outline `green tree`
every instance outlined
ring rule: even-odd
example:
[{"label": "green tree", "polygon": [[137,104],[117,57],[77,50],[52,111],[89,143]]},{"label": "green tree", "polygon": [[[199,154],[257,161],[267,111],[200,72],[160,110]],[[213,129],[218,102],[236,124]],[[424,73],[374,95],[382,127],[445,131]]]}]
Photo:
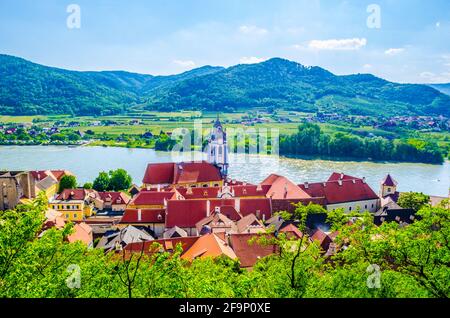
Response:
[{"label": "green tree", "polygon": [[416,212],[420,210],[421,208],[430,203],[430,197],[422,193],[413,192],[410,192],[406,193],[401,193],[400,195],[397,203],[402,207],[406,209],[411,209]]},{"label": "green tree", "polygon": [[119,191],[126,190],[130,188],[132,184],[132,177],[123,169],[118,169],[110,172],[109,189],[115,191]]},{"label": "green tree", "polygon": [[64,191],[66,189],[73,189],[77,187],[77,181],[75,176],[70,175],[66,175],[61,178],[59,185],[58,193],[60,193]]},{"label": "green tree", "polygon": [[85,189],[93,189],[93,183],[89,182],[88,182],[84,184],[83,187]]},{"label": "green tree", "polygon": [[101,192],[110,190],[110,176],[108,173],[104,172],[100,172],[97,178],[94,180],[93,185],[93,189]]}]

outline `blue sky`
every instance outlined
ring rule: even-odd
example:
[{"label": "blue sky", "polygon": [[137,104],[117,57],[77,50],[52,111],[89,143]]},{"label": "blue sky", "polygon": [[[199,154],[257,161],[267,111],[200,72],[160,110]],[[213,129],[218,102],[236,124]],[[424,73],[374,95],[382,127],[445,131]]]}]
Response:
[{"label": "blue sky", "polygon": [[[369,0],[190,0],[22,0],[0,0],[0,53],[19,56],[41,64],[77,70],[123,70],[151,74],[169,74],[178,73],[204,65],[216,65],[227,66],[243,63],[251,63],[274,57],[282,57],[308,65],[318,65],[338,74],[371,73],[392,81],[416,83],[450,82],[450,0]],[[66,11],[69,4],[78,4],[81,10],[81,29],[68,29],[66,21],[69,15]],[[368,28],[367,21],[369,15],[367,8],[371,3],[380,7],[381,28]]]}]

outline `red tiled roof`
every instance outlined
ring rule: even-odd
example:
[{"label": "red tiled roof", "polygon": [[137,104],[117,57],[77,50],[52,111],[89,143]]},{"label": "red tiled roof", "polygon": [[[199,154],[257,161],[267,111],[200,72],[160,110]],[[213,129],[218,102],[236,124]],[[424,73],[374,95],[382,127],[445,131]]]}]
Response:
[{"label": "red tiled roof", "polygon": [[64,170],[51,170],[51,173],[55,176],[58,181],[60,181],[63,176],[71,174],[68,171]]},{"label": "red tiled roof", "polygon": [[297,185],[296,185],[288,179],[284,177],[272,174],[263,181],[260,185],[271,185],[267,192],[265,196],[275,199],[307,199],[311,197]]},{"label": "red tiled roof", "polygon": [[[252,267],[259,259],[276,253],[277,249],[276,245],[268,245],[266,246],[259,243],[257,238],[261,236],[257,234],[231,234],[230,237],[230,244],[239,260],[242,268]],[[254,238],[256,238],[254,243],[250,243],[248,242]]]},{"label": "red tiled roof", "polygon": [[174,163],[153,163],[148,165],[143,179],[143,184],[172,184],[174,177]]},{"label": "red tiled roof", "polygon": [[332,174],[327,181],[331,182],[332,181],[344,180],[361,179],[356,177],[355,177],[341,173],[333,172]]},{"label": "red tiled roof", "polygon": [[[264,218],[263,217],[264,214],[266,220],[270,219],[272,217],[272,213],[270,199],[266,198],[263,198],[259,199],[240,199],[240,211],[239,211],[242,216],[246,216],[250,214],[254,214],[260,218]],[[259,214],[258,216],[258,212],[259,210]]]},{"label": "red tiled roof", "polygon": [[143,184],[173,184],[194,183],[203,182],[220,181],[222,178],[219,169],[215,166],[205,161],[200,162],[167,163],[148,164],[143,180]]},{"label": "red tiled roof", "polygon": [[130,198],[123,193],[121,192],[98,192],[98,194],[101,200],[103,200],[105,202],[110,202],[113,204],[119,204],[123,205],[124,204],[128,204],[130,200]]},{"label": "red tiled roof", "polygon": [[288,225],[281,229],[280,232],[286,233],[286,236],[289,237],[289,235],[294,235],[298,238],[302,238],[303,237],[303,233],[294,225],[292,224],[288,224]]},{"label": "red tiled roof", "polygon": [[86,244],[86,245],[90,245],[92,243],[93,239],[92,228],[88,225],[85,223],[80,223],[75,225],[73,229],[73,233],[67,237],[67,240],[72,243],[78,241],[80,241]]},{"label": "red tiled roof", "polygon": [[63,192],[56,197],[56,200],[60,200],[64,201],[69,200],[85,200],[89,192],[85,189],[65,189]]},{"label": "red tiled roof", "polygon": [[222,177],[218,168],[212,164],[204,161],[202,162],[186,162],[180,163],[175,165],[174,178],[174,184],[187,183],[207,182],[216,181],[221,181]]},{"label": "red tiled roof", "polygon": [[149,191],[143,190],[137,194],[136,195],[129,203],[131,205],[162,205],[164,204],[164,200],[169,200],[174,194],[174,192],[165,192]]},{"label": "red tiled roof", "polygon": [[390,187],[396,186],[397,183],[390,175],[389,173],[385,178],[382,183],[382,185],[387,186],[392,186]]},{"label": "red tiled roof", "polygon": [[214,234],[207,234],[202,236],[186,251],[182,257],[184,259],[191,261],[197,258],[204,258],[211,257],[213,258],[225,255],[235,260],[237,257],[232,248],[224,241],[219,237]]},{"label": "red tiled roof", "polygon": [[167,205],[166,228],[170,228],[176,226],[183,228],[194,228],[195,224],[207,216],[207,200],[170,200]]},{"label": "red tiled roof", "polygon": [[312,197],[321,198],[325,198],[327,204],[334,204],[346,202],[351,202],[369,200],[379,199],[378,195],[373,191],[367,183],[360,179],[353,179],[349,180],[336,181],[320,183],[312,183],[307,186],[304,183],[298,186]]},{"label": "red tiled roof", "polygon": [[125,224],[150,223],[164,223],[165,221],[166,211],[163,209],[141,209],[141,218],[139,221],[139,209],[126,209],[124,214],[120,222],[122,224],[127,223]]},{"label": "red tiled roof", "polygon": [[213,198],[217,198],[218,193],[220,189],[219,187],[208,187],[206,188],[192,188],[190,189],[182,188],[175,190],[177,191],[186,199],[195,199],[208,198],[212,199]]},{"label": "red tiled roof", "polygon": [[313,241],[317,241],[324,251],[327,251],[329,247],[330,243],[332,243],[332,239],[324,232],[319,229],[317,229],[311,237],[311,238]]},{"label": "red tiled roof", "polygon": [[34,179],[38,181],[40,181],[46,178],[48,175],[47,171],[46,171],[40,170],[42,171],[32,171],[30,172]]}]

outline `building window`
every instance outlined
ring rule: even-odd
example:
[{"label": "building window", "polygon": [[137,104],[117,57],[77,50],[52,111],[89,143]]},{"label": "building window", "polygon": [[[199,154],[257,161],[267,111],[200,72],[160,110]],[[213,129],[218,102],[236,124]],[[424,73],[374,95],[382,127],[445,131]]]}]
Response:
[{"label": "building window", "polygon": [[365,208],[366,210],[368,207],[366,203]]},{"label": "building window", "polygon": [[77,214],[75,212],[74,216],[75,220],[77,218]]},{"label": "building window", "polygon": [[391,188],[388,188],[388,192],[391,192]]},{"label": "building window", "polygon": [[349,207],[349,211],[352,211],[352,207]]},{"label": "building window", "polygon": [[203,187],[206,188],[208,187],[208,184],[203,184]]}]

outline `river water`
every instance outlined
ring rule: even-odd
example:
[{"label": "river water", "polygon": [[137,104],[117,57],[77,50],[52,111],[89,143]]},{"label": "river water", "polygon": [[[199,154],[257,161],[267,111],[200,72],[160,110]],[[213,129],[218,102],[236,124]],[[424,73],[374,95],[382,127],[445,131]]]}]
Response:
[{"label": "river water", "polygon": [[[441,165],[434,165],[414,163],[403,163],[355,161],[344,160],[340,161],[309,158],[292,158],[265,156],[240,156],[232,157],[229,172],[230,177],[236,179],[254,183],[258,183],[271,173],[276,173],[287,177],[296,183],[325,181],[332,172],[341,172],[360,177],[365,177],[374,190],[378,192],[380,182],[386,174],[390,173],[398,182],[398,191],[416,191],[438,196],[448,196],[450,184],[450,165],[448,161]],[[108,147],[80,147],[72,148],[64,146],[0,146],[0,170],[33,170],[62,169],[69,170],[76,174],[80,184],[93,180],[100,172],[120,168],[127,170],[133,178],[133,182],[140,185],[147,163],[179,161],[181,157],[175,157],[169,152],[159,152],[149,149],[132,149]],[[187,160],[192,158],[183,158]]]}]

